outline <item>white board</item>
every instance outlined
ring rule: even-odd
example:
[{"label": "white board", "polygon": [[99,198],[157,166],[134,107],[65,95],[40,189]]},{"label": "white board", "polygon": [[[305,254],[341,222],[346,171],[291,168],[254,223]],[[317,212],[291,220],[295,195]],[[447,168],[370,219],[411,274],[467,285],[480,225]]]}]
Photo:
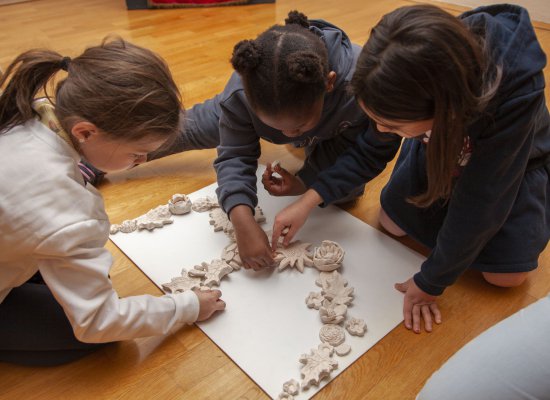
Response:
[{"label": "white board", "polygon": [[[221,281],[222,298],[227,304],[226,310],[207,321],[197,324],[222,350],[272,398],[276,398],[282,390],[282,384],[291,378],[301,382],[299,356],[317,347],[320,342],[318,335],[322,324],[317,310],[307,308],[305,301],[310,291],[319,292],[320,288],[314,284],[319,272],[313,268],[306,268],[303,274],[294,269],[278,272],[272,269],[256,272],[242,269],[232,273]],[[348,317],[364,318],[369,329],[364,337],[355,337],[346,333],[346,343],[351,344],[352,350],[345,358],[334,355],[340,366],[330,374],[333,379],[402,321],[402,295],[393,288],[394,283],[404,281],[418,271],[425,258],[339,208],[331,206],[314,210],[296,238],[317,245],[323,240],[331,240],[339,243],[346,252],[343,266],[339,271],[355,290],[352,306],[348,310]],[[111,240],[159,287],[180,274],[182,268],[190,269],[204,261],[220,258],[222,250],[229,242],[224,232],[214,232],[207,213],[192,213],[174,217],[174,223],[155,230],[112,235]],[[295,199],[272,197],[258,184],[259,204],[268,219],[263,229],[269,230],[278,211]],[[192,201],[207,195],[215,196],[216,183],[189,195]],[[313,386],[294,398],[307,400],[329,382],[325,381],[318,387]]]}]

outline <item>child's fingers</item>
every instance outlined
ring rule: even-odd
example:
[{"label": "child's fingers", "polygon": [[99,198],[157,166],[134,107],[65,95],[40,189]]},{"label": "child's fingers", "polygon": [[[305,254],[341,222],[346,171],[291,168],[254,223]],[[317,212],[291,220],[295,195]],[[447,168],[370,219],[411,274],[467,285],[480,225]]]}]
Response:
[{"label": "child's fingers", "polygon": [[226,304],[224,300],[218,299],[215,303],[215,310],[217,311],[221,311],[225,309],[226,308]]},{"label": "child's fingers", "polygon": [[420,333],[421,315],[421,310],[420,312],[421,306],[419,305],[414,305],[412,308],[412,321],[413,331],[416,333]]},{"label": "child's fingers", "polygon": [[441,313],[436,303],[432,303],[429,307],[434,316],[434,319],[437,324],[440,324],[442,321]]},{"label": "child's fingers", "polygon": [[271,245],[272,251],[275,251],[277,248],[278,241],[281,236],[282,236],[282,232],[285,228],[284,224],[280,222],[276,218],[273,225],[272,232]]},{"label": "child's fingers", "polygon": [[424,320],[425,331],[430,332],[432,331],[432,317],[430,309],[431,308],[427,305],[422,305],[421,308],[422,317]]},{"label": "child's fingers", "polygon": [[396,289],[401,292],[404,293],[406,292],[408,288],[408,284],[407,281],[402,283],[397,283],[394,285],[395,289]]},{"label": "child's fingers", "polygon": [[291,225],[284,228],[283,231],[287,229],[288,229],[288,232],[282,237],[284,237],[283,242],[283,246],[286,247],[288,246],[297,232],[298,230],[299,229]]},{"label": "child's fingers", "polygon": [[407,329],[412,329],[412,307],[413,309],[412,303],[408,302],[406,296],[404,300],[403,310],[404,322]]}]

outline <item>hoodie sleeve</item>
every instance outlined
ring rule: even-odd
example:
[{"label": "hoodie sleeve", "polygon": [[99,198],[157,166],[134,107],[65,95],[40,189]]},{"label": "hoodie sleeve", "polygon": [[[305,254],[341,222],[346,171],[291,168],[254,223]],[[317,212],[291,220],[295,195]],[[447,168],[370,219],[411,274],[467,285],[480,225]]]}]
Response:
[{"label": "hoodie sleeve", "polygon": [[191,291],[161,296],[144,295],[119,298],[108,277],[109,270],[112,264],[112,257],[104,247],[107,236],[107,221],[85,220],[62,228],[43,240],[34,252],[42,276],[71,323],[75,335],[81,342],[98,343],[133,339],[139,337],[167,334],[187,323],[192,323],[198,318],[199,304],[197,295]]},{"label": "hoodie sleeve", "polygon": [[373,179],[384,170],[388,162],[394,158],[401,143],[401,137],[391,134],[377,134],[370,123],[368,129],[357,136],[356,145],[349,148],[339,157],[334,165],[320,173],[316,182],[311,186],[323,199],[322,208],[340,199],[344,198],[354,189]]},{"label": "hoodie sleeve", "polygon": [[421,271],[414,276],[414,280],[418,287],[427,293],[434,295],[440,295],[446,287],[454,283],[460,274],[471,265],[491,238],[500,230],[507,218],[514,203],[525,172],[534,138],[533,132],[537,114],[545,106],[543,93],[539,92],[514,98],[501,105],[491,121],[486,124],[476,143],[468,165],[464,168],[455,186],[449,203],[447,215],[438,235],[435,246],[427,260],[422,264]]},{"label": "hoodie sleeve", "polygon": [[240,100],[238,93],[233,93],[227,100],[222,103],[222,113],[220,119],[220,144],[217,149],[218,156],[214,163],[217,176],[218,187],[216,191],[220,205],[227,214],[234,207],[241,204],[246,205],[254,209],[257,204],[256,172],[261,151],[259,137],[254,128],[249,111],[243,101]]}]

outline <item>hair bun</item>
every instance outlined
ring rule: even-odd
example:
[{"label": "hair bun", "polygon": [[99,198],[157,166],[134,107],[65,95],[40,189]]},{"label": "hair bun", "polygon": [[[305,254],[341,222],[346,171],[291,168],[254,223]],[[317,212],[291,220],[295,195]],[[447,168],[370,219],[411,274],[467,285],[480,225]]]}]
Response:
[{"label": "hair bun", "polygon": [[310,26],[308,19],[306,15],[296,10],[295,10],[288,12],[288,16],[285,20],[285,24],[287,25],[294,24],[299,25],[305,28],[309,28]]},{"label": "hair bun", "polygon": [[234,69],[240,74],[242,74],[253,70],[259,65],[261,58],[261,52],[259,48],[253,40],[244,40],[237,43],[234,48],[231,60]]},{"label": "hair bun", "polygon": [[310,83],[323,82],[325,78],[323,71],[323,66],[321,58],[316,53],[309,51],[305,51],[303,52],[299,52],[292,54],[287,58],[287,62],[289,78],[297,82]]}]

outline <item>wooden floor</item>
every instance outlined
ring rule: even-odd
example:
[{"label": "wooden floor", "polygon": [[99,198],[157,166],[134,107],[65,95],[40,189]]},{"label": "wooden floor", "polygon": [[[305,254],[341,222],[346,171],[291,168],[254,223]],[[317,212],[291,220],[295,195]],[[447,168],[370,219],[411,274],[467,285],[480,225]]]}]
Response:
[{"label": "wooden floor", "polygon": [[[343,28],[355,43],[364,43],[372,26],[386,13],[397,7],[416,2],[396,0],[304,0],[300,1],[280,0],[275,4],[236,7],[143,11],[126,11],[123,0],[89,0],[85,1],[38,0],[0,7],[0,67],[4,68],[20,51],[37,46],[51,47],[68,56],[77,56],[86,46],[96,44],[107,34],[113,33],[159,52],[168,62],[183,93],[186,107],[220,92],[232,71],[228,61],[234,44],[241,39],[251,38],[274,23],[282,21],[289,10],[297,8],[312,18],[323,18]],[[54,368],[26,368],[0,364],[0,399],[266,399],[263,391],[196,327],[188,327],[169,337],[146,338],[118,344],[76,363]],[[468,272],[440,298],[444,321],[432,334],[415,335],[400,325],[317,395],[315,399],[413,399],[427,378],[450,356],[473,337],[519,309],[546,295],[550,290],[550,248],[541,256],[539,269],[519,288],[501,289],[485,284],[478,273]],[[136,216],[166,201],[174,192],[190,193],[214,182],[215,175],[211,165],[216,151],[189,152],[153,162],[125,173],[112,174],[100,189],[104,196],[107,210],[113,224]],[[109,243],[115,262],[111,275],[115,286],[121,296],[162,293],[115,246]],[[347,211],[377,228],[378,196],[388,177],[391,166],[368,186],[364,197]],[[303,155],[294,150],[264,143],[261,161],[282,160],[285,165],[297,167]],[[550,25],[537,23],[537,33],[546,51],[550,54]],[[457,13],[463,8],[441,4],[452,12]],[[425,251],[405,239],[404,243],[421,251]],[[549,69],[545,79],[550,82]]]}]

